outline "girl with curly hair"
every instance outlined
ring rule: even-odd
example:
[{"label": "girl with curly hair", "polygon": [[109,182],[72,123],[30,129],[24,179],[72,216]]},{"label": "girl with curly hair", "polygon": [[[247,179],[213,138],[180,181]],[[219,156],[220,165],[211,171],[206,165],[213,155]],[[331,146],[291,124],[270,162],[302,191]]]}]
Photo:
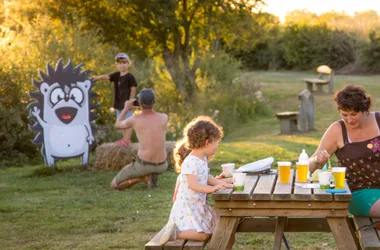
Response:
[{"label": "girl with curly hair", "polygon": [[185,127],[182,140],[178,143],[174,152],[174,156],[176,160],[176,169],[180,169],[180,174],[178,178],[179,186],[175,201],[173,205],[165,231],[160,240],[160,244],[164,244],[168,241],[179,239],[183,239],[203,241],[207,239],[214,231],[218,217],[214,211],[208,203],[206,198],[208,193],[212,193],[220,189],[233,188],[233,185],[216,179],[209,174],[208,159],[214,155],[218,147],[219,142],[223,136],[223,129],[219,126],[209,117],[201,116],[193,120]]}]

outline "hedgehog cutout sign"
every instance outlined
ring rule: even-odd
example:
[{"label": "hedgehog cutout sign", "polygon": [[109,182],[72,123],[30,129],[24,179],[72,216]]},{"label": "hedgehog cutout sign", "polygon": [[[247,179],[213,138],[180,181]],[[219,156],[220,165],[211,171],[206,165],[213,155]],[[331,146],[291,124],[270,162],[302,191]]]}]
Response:
[{"label": "hedgehog cutout sign", "polygon": [[80,72],[83,64],[73,67],[70,59],[64,67],[61,59],[57,62],[55,70],[47,62],[47,73],[39,71],[41,81],[31,80],[38,91],[29,93],[31,97],[38,100],[29,104],[28,107],[30,114],[29,119],[33,119],[37,122],[28,128],[37,133],[36,137],[31,141],[35,144],[42,144],[41,151],[47,166],[55,166],[56,159],[67,159],[77,157],[81,157],[81,165],[84,166],[88,165],[90,148],[95,142],[95,127],[92,122],[99,116],[92,112],[99,104],[91,104],[92,99],[99,96],[91,91],[94,83],[88,78],[89,70]]}]

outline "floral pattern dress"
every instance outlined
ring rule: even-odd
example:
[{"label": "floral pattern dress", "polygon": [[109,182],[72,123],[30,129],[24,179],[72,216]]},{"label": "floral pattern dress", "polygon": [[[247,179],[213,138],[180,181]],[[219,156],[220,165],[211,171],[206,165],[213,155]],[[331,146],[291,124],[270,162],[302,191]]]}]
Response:
[{"label": "floral pattern dress", "polygon": [[169,217],[169,223],[174,222],[180,231],[194,229],[198,232],[203,232],[207,234],[213,234],[218,218],[215,212],[207,202],[207,194],[194,191],[188,186],[186,175],[191,174],[195,175],[199,184],[206,185],[208,179],[209,169],[206,160],[202,160],[197,157],[190,154],[184,161],[182,164],[182,169],[179,178],[179,189]]}]

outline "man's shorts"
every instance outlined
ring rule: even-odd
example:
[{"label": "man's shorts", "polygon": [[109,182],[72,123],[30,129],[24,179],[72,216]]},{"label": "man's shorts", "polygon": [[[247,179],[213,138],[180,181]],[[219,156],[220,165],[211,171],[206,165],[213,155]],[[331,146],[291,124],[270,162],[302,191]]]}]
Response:
[{"label": "man's shorts", "polygon": [[352,199],[349,204],[349,211],[352,215],[359,216],[368,216],[371,208],[376,201],[380,199],[380,189],[361,189],[352,193]]},{"label": "man's shorts", "polygon": [[129,164],[119,171],[119,172],[115,177],[116,184],[119,184],[124,181],[133,178],[140,177],[148,175],[152,173],[157,173],[159,174],[166,171],[168,167],[168,165],[167,161],[166,161],[159,163],[154,163],[146,162],[142,160],[138,158]]}]

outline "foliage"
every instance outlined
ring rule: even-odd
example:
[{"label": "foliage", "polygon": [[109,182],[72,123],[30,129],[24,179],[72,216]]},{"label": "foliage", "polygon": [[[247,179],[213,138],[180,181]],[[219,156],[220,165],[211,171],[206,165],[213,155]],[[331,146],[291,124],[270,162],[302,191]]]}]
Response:
[{"label": "foliage", "polygon": [[365,69],[367,72],[376,73],[380,73],[380,28],[377,28],[370,33],[369,38],[369,43],[364,47],[363,52],[362,64]]},{"label": "foliage", "polygon": [[285,52],[284,57],[289,66],[300,69],[310,69],[322,64],[328,65],[334,69],[340,68],[356,60],[356,43],[355,38],[342,31],[334,30],[330,30],[326,25],[318,26],[306,26],[292,25],[287,27],[286,26],[283,39]]}]

